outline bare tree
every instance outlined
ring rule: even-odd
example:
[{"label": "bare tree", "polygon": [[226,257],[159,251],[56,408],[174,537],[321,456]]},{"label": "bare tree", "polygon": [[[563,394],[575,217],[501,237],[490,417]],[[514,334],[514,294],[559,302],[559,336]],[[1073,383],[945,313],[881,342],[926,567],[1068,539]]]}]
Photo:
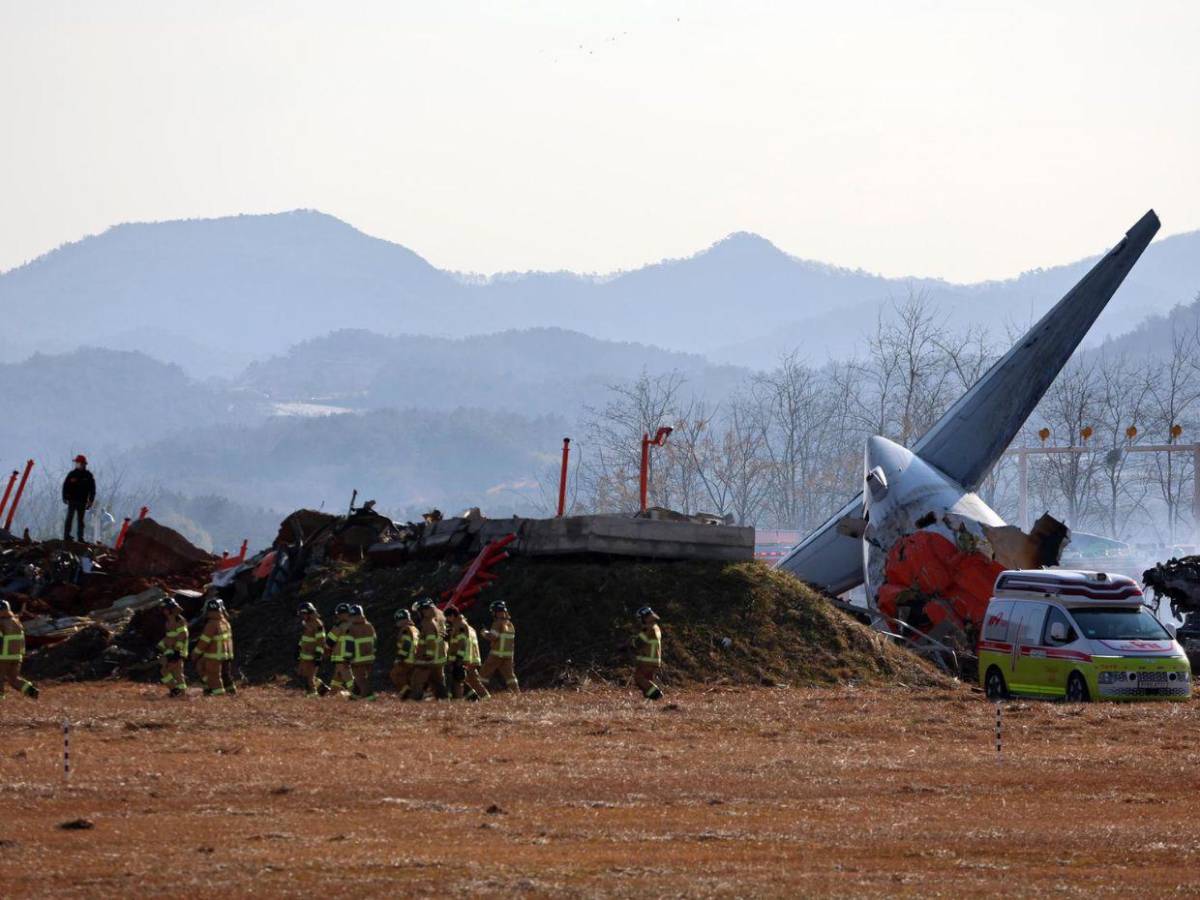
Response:
[{"label": "bare tree", "polygon": [[732,514],[740,525],[756,524],[770,488],[770,464],[763,454],[765,435],[758,413],[759,409],[752,397],[734,396],[721,417],[712,419],[701,440],[693,444],[696,461],[695,470],[715,511],[721,514]]},{"label": "bare tree", "polygon": [[768,474],[770,485],[769,501],[774,521],[786,527],[802,527],[814,521],[812,486],[820,479],[822,469],[827,462],[824,451],[827,442],[829,422],[824,413],[828,405],[827,385],[815,371],[800,362],[796,352],[784,357],[776,369],[754,377],[753,396],[763,454],[769,465]]},{"label": "bare tree", "polygon": [[[595,511],[634,512],[639,508],[639,481],[641,442],[643,434],[653,435],[659,427],[673,424],[678,415],[677,406],[684,379],[679,372],[651,376],[644,371],[632,383],[609,385],[611,399],[602,409],[586,408],[586,458],[581,467],[581,484]],[[664,479],[652,478],[650,484],[650,493],[655,504],[668,505],[669,488]]]},{"label": "bare tree", "polygon": [[869,341],[870,357],[865,373],[873,388],[870,394],[873,432],[889,437],[908,447],[933,425],[953,400],[952,386],[970,376],[964,371],[971,368],[968,342],[951,334],[936,314],[932,301],[924,293],[910,293],[904,303],[893,303],[894,321],[885,321],[881,312],[875,333]]},{"label": "bare tree", "polygon": [[[1150,395],[1151,421],[1154,433],[1165,436],[1169,444],[1177,440],[1171,431],[1173,425],[1182,424],[1194,411],[1200,395],[1200,380],[1195,361],[1197,339],[1195,334],[1173,330],[1169,351],[1152,370]],[[1179,530],[1188,520],[1187,512],[1189,505],[1186,500],[1194,475],[1190,461],[1181,461],[1176,453],[1155,453],[1148,469],[1148,477],[1153,489],[1166,508],[1166,539],[1175,543]]]},{"label": "bare tree", "polygon": [[[1139,442],[1145,437],[1145,422],[1149,418],[1152,383],[1145,366],[1132,362],[1123,355],[1106,354],[1101,356],[1097,371],[1096,425],[1097,441],[1108,448],[1098,473],[1102,487],[1103,501],[1100,505],[1105,530],[1113,537],[1124,535],[1133,516],[1143,509],[1148,486],[1144,478],[1124,478],[1133,456],[1123,451],[1131,444]],[[1141,428],[1132,439],[1128,437],[1127,430],[1140,424]]]},{"label": "bare tree", "polygon": [[[1069,362],[1047,392],[1038,410],[1052,433],[1069,445],[1075,445],[1075,440],[1081,440],[1084,427],[1092,427],[1099,417],[1098,394],[1095,364],[1077,357]],[[1054,498],[1061,498],[1067,523],[1079,523],[1088,514],[1094,495],[1095,477],[1100,463],[1095,453],[1067,453],[1041,457],[1035,478],[1046,506],[1051,507]]]}]

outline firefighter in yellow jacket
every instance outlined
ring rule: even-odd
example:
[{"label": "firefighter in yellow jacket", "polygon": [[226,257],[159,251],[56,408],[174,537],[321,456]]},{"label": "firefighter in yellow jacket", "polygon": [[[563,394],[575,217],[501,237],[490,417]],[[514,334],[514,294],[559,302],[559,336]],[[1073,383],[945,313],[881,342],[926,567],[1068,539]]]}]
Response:
[{"label": "firefighter in yellow jacket", "polygon": [[350,610],[350,618],[346,634],[350,651],[349,658],[354,686],[353,699],[376,700],[376,695],[373,688],[371,676],[376,656],[376,630],[366,618],[364,608],[360,605],[353,605]]},{"label": "firefighter in yellow jacket", "polygon": [[658,700],[663,696],[662,690],[653,680],[661,668],[662,656],[662,634],[658,624],[659,616],[647,605],[637,611],[637,618],[641,628],[632,641],[636,654],[634,681],[647,699]]},{"label": "firefighter in yellow jacket", "polygon": [[493,618],[492,627],[484,631],[483,635],[490,643],[489,655],[483,664],[479,674],[482,684],[487,686],[493,676],[498,675],[502,678],[508,690],[519,693],[519,686],[514,669],[515,647],[515,628],[505,601],[498,600],[489,605]]},{"label": "firefighter in yellow jacket", "polygon": [[220,674],[224,688],[229,695],[237,695],[237,689],[233,674],[234,649],[231,624],[223,601],[217,599],[220,606],[220,614],[223,642],[223,648],[220,663]]},{"label": "firefighter in yellow jacket", "polygon": [[0,699],[4,698],[7,686],[11,686],[32,699],[37,699],[40,691],[34,684],[21,676],[21,668],[25,652],[25,636],[23,627],[7,601],[0,600]]},{"label": "firefighter in yellow jacket", "polygon": [[329,686],[332,691],[339,692],[349,691],[353,686],[353,676],[350,668],[347,638],[350,604],[342,603],[335,607],[334,625],[326,631],[326,644],[329,650],[328,656],[333,666],[333,669]]},{"label": "firefighter in yellow jacket", "polygon": [[225,664],[233,659],[232,631],[228,620],[224,615],[224,604],[218,597],[210,597],[205,604],[205,622],[203,630],[192,649],[192,655],[195,659],[198,673],[205,683],[204,694],[210,696],[219,696],[228,693],[223,679]]},{"label": "firefighter in yellow jacket", "polygon": [[188,623],[178,602],[172,598],[166,598],[161,605],[165,621],[165,635],[157,644],[161,662],[161,682],[168,687],[170,696],[177,697],[186,693],[186,682],[184,670],[184,664],[188,654],[189,638]]},{"label": "firefighter in yellow jacket", "polygon": [[419,631],[413,623],[411,613],[406,608],[398,608],[394,614],[394,619],[397,631],[395,660],[389,674],[390,680],[402,699],[406,697],[410,689],[410,683],[414,668],[419,641]]},{"label": "firefighter in yellow jacket", "polygon": [[298,667],[298,674],[308,697],[321,696],[327,693],[329,689],[316,675],[325,651],[326,634],[323,623],[315,606],[311,603],[304,603],[296,610],[301,624],[301,634],[297,651]]},{"label": "firefighter in yellow jacket", "polygon": [[443,632],[439,622],[439,611],[431,598],[424,598],[416,605],[420,618],[419,641],[408,699],[414,701],[422,701],[426,685],[433,685],[436,700],[446,697],[444,677],[445,645]]},{"label": "firefighter in yellow jacket", "polygon": [[480,700],[491,696],[479,676],[481,657],[477,633],[460,610],[451,606],[445,612],[449,628],[449,656],[451,667],[452,696],[457,699]]}]

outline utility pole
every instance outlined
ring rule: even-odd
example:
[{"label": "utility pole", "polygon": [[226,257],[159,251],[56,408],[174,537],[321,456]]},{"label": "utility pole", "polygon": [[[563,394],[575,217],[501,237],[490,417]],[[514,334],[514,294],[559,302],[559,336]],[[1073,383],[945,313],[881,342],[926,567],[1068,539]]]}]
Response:
[{"label": "utility pole", "polygon": [[1019,509],[1018,513],[1019,525],[1022,531],[1028,531],[1030,527],[1028,509],[1028,453],[1025,447],[1017,451],[1018,455],[1019,479]]}]

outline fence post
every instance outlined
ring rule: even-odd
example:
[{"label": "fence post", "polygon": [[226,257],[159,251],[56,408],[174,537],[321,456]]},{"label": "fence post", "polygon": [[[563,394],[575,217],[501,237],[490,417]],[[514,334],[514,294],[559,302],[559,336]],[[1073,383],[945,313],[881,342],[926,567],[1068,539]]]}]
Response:
[{"label": "fence post", "polygon": [[998,762],[1002,761],[1002,704],[998,702],[995,705],[995,722],[994,731],[996,758]]},{"label": "fence post", "polygon": [[70,722],[65,718],[62,722],[63,746],[63,764],[64,780],[69,783],[71,775],[70,748]]}]

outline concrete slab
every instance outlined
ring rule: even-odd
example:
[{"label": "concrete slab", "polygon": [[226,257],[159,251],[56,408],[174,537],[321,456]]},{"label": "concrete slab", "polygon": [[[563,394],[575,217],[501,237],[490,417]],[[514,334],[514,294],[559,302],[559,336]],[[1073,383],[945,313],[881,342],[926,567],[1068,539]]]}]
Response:
[{"label": "concrete slab", "polygon": [[519,539],[509,548],[514,553],[527,556],[559,556],[583,554],[614,555],[658,559],[747,561],[754,559],[754,528],[748,527],[697,524],[690,522],[645,519],[619,515],[570,516],[560,519],[533,519],[485,520],[476,539],[480,545],[514,531]]}]

